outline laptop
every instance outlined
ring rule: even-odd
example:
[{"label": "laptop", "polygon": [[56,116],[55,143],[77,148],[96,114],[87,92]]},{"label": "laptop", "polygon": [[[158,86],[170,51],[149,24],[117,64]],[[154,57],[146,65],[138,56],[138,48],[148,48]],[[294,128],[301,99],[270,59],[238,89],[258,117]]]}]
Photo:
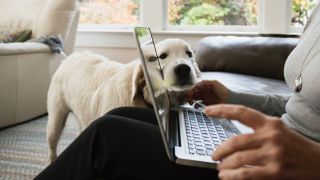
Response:
[{"label": "laptop", "polygon": [[[156,48],[150,28],[144,27],[135,27],[134,34],[141,57],[141,61],[146,82],[151,98],[152,103],[158,123],[166,152],[170,160],[182,165],[210,168],[216,168],[216,165],[220,162],[212,160],[211,156],[213,152],[221,143],[229,138],[238,134],[252,132],[252,130],[236,121],[216,118],[209,118],[203,113],[203,109],[197,109],[191,106],[185,105],[177,107],[172,105],[167,90],[159,99],[155,93],[154,85],[150,78],[150,73],[144,54],[144,46],[152,46],[154,57],[158,57]],[[158,58],[158,67],[161,72],[161,63]],[[150,47],[149,48],[148,52],[150,55]]]}]

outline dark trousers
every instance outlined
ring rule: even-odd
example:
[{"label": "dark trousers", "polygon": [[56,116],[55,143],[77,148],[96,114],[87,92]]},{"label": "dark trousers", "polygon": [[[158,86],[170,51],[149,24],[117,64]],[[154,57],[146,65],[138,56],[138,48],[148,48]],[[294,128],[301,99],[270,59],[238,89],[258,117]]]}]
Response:
[{"label": "dark trousers", "polygon": [[39,179],[48,180],[52,179],[57,180],[66,179],[70,180],[91,179],[170,179],[176,178],[181,179],[218,179],[216,170],[207,169],[178,165],[170,161],[166,154],[160,132],[153,110],[149,109],[128,107],[123,107],[111,111],[95,121],[75,139],[71,145],[51,164],[38,175],[35,179]]}]

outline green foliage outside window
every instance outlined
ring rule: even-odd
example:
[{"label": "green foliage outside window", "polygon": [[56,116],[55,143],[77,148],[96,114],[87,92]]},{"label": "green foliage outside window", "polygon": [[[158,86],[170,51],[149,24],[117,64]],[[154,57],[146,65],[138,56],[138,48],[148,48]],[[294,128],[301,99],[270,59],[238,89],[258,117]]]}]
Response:
[{"label": "green foliage outside window", "polygon": [[[257,25],[258,13],[258,0],[168,0],[168,18],[169,24],[174,25]],[[292,13],[291,24],[295,26],[303,26],[306,22],[310,15],[313,9],[319,1],[317,0],[292,0]]]},{"label": "green foliage outside window", "polygon": [[257,25],[257,15],[258,11],[257,0],[194,0],[168,0],[168,4],[169,24],[176,25]]},{"label": "green foliage outside window", "polygon": [[126,24],[124,25],[133,24],[139,24],[139,6],[140,0],[80,0],[80,23],[83,24]]},{"label": "green foliage outside window", "polygon": [[149,35],[149,30],[143,27],[138,27],[137,26],[136,31],[138,38],[142,38],[148,35]]},{"label": "green foliage outside window", "polygon": [[196,25],[205,25],[216,24],[223,25],[224,23],[224,17],[228,14],[229,10],[227,9],[222,9],[222,10],[215,6],[205,3],[203,4],[202,4],[189,10],[186,14],[183,19],[180,20],[181,24]]},{"label": "green foliage outside window", "polygon": [[316,0],[292,0],[292,11],[291,24],[294,26],[304,26],[307,20],[310,16],[312,12],[312,11],[317,4],[319,2]]}]

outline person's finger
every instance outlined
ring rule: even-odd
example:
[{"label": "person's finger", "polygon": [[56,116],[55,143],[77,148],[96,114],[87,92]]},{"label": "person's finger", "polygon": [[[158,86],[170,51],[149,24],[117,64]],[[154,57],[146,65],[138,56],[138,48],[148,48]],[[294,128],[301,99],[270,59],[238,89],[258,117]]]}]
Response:
[{"label": "person's finger", "polygon": [[238,121],[245,125],[249,126],[255,130],[264,126],[268,116],[260,112],[248,107],[241,105],[217,104],[219,105],[214,105],[206,107],[205,110],[205,114],[209,116],[216,117],[220,117],[229,119],[233,119]]},{"label": "person's finger", "polygon": [[202,86],[209,83],[211,81],[209,80],[203,80],[199,83],[197,84],[200,86]]},{"label": "person's finger", "polygon": [[239,168],[243,166],[250,165],[262,165],[265,161],[265,155],[266,153],[260,149],[249,149],[251,150],[247,150],[236,152],[225,158],[223,160],[218,166],[219,171],[220,170],[227,169],[232,169]]},{"label": "person's finger", "polygon": [[217,161],[222,159],[237,151],[239,151],[249,149],[257,148],[261,146],[263,142],[257,137],[260,137],[256,134],[242,134],[230,138],[220,145],[214,152],[212,158]]},{"label": "person's finger", "polygon": [[255,166],[251,167],[244,167],[236,169],[231,169],[223,170],[219,171],[219,178],[222,180],[239,180],[256,179],[254,180],[261,179],[265,179],[269,178],[270,175],[265,166]]},{"label": "person's finger", "polygon": [[201,98],[199,95],[199,91],[197,89],[193,89],[193,90],[187,92],[187,96],[186,100],[189,104],[193,104],[195,100],[200,100]]}]

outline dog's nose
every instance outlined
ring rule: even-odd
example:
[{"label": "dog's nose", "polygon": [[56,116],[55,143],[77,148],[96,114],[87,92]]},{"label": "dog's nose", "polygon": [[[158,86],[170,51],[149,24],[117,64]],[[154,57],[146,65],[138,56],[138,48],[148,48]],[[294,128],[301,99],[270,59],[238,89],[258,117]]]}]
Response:
[{"label": "dog's nose", "polygon": [[184,64],[179,64],[181,65],[176,66],[174,70],[177,76],[180,77],[184,77],[189,75],[191,71],[191,69],[188,65]]}]

